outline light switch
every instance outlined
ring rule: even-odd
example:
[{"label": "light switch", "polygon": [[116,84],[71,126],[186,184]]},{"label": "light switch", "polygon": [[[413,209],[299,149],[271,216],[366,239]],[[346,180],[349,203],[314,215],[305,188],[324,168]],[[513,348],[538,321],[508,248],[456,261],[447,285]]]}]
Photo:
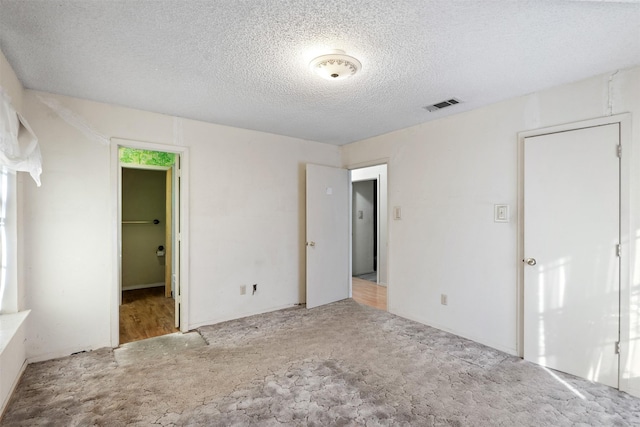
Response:
[{"label": "light switch", "polygon": [[363,212],[362,210],[358,210],[358,219],[363,219]]},{"label": "light switch", "polygon": [[494,222],[508,222],[509,220],[509,205],[494,205]]},{"label": "light switch", "polygon": [[402,216],[401,207],[399,206],[395,206],[393,209],[393,216],[394,220],[400,220]]},{"label": "light switch", "polygon": [[326,195],[331,195],[333,194],[333,190],[332,187],[326,187]]}]

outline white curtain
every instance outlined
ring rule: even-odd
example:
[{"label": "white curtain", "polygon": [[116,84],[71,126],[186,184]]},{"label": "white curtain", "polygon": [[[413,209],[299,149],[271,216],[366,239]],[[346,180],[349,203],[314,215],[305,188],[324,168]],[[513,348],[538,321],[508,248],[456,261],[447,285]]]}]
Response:
[{"label": "white curtain", "polygon": [[0,86],[0,166],[3,166],[10,170],[28,172],[39,187],[41,185],[40,178],[42,171],[42,158],[37,138],[24,117],[15,111],[10,102],[10,98]]}]

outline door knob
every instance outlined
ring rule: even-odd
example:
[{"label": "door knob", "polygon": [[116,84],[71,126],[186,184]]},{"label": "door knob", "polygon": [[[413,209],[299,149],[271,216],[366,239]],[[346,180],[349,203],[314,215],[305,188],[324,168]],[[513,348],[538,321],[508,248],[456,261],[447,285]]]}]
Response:
[{"label": "door knob", "polygon": [[315,246],[315,242],[313,241],[309,241],[311,242],[307,242],[307,246],[315,247],[313,246]]},{"label": "door knob", "polygon": [[525,261],[528,265],[533,266],[537,264],[537,262],[535,258],[527,258]]}]

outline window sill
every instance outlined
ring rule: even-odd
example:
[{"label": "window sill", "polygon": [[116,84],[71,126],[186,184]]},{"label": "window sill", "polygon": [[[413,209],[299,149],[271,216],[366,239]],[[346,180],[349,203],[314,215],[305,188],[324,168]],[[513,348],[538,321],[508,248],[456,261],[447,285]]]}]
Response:
[{"label": "window sill", "polygon": [[0,314],[0,354],[2,354],[8,345],[28,316],[31,310],[27,310],[16,313],[4,314]]}]

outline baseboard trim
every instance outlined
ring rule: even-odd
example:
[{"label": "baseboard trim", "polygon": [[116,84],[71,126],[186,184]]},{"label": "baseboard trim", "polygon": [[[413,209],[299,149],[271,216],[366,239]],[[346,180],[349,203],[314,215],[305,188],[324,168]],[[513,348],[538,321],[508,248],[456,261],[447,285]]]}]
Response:
[{"label": "baseboard trim", "polygon": [[271,308],[256,311],[241,313],[243,314],[225,316],[215,319],[189,324],[189,330],[194,330],[201,327],[206,326],[212,325],[228,321],[240,319],[252,316],[266,313],[290,308],[295,307],[301,305],[298,303],[292,303],[284,305],[278,306]]},{"label": "baseboard trim", "polygon": [[134,290],[158,287],[164,287],[166,283],[160,282],[156,282],[158,283],[144,284],[134,285],[122,288],[122,291]]},{"label": "baseboard trim", "polygon": [[428,320],[419,318],[399,311],[388,309],[389,312],[397,316],[429,326],[466,339],[470,340],[488,347],[490,347],[513,356],[517,356],[517,352],[515,348],[508,347],[484,340],[474,336],[465,334],[459,332],[445,327],[435,322],[432,322]]},{"label": "baseboard trim", "polygon": [[78,353],[85,352],[89,352],[104,348],[113,348],[108,340],[107,342],[84,346],[69,347],[52,352],[45,353],[33,356],[28,355],[27,360],[28,364],[35,363],[62,358]]},{"label": "baseboard trim", "polygon": [[637,398],[640,398],[640,388],[634,387],[624,387],[623,389],[622,384],[619,388],[619,390],[624,392],[628,394]]}]

